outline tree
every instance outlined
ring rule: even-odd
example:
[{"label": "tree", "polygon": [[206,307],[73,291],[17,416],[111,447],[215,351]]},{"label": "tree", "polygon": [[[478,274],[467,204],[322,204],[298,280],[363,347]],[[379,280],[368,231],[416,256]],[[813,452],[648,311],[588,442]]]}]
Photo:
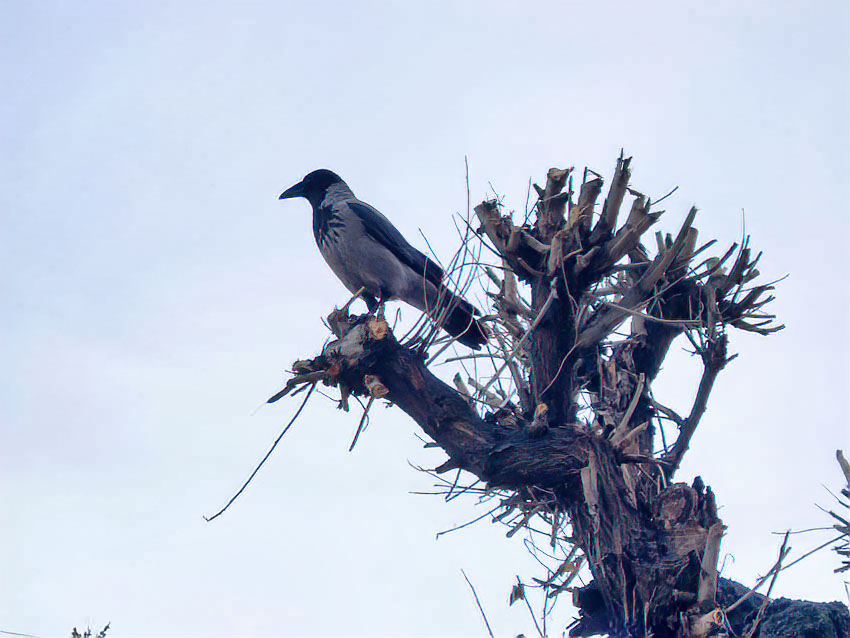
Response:
[{"label": "tree", "polygon": [[106,634],[110,627],[110,623],[107,623],[97,634],[93,634],[91,629],[89,626],[82,634],[74,627],[71,634],[71,638],[92,638],[93,635],[96,638],[106,638]]},{"label": "tree", "polygon": [[[491,283],[492,312],[487,318],[492,334],[486,355],[466,355],[460,359],[492,367],[487,376],[454,377],[454,388],[437,378],[428,366],[447,349],[433,325],[422,321],[410,334],[397,339],[381,314],[350,316],[347,305],[327,318],[335,338],[313,359],[296,362],[286,387],[269,401],[310,387],[302,408],[318,382],[340,388],[340,407],[348,411],[350,396],[367,397],[358,434],[375,399],[385,399],[408,414],[448,457],[434,476],[457,470],[456,480],[444,479],[448,490],[471,489],[495,501],[491,515],[517,529],[532,528],[562,559],[542,586],[550,597],[571,590],[580,615],[569,635],[658,636],[758,635],[759,628],[789,613],[814,615],[802,602],[771,612],[766,598],[718,578],[717,561],[724,528],[712,490],[698,476],[690,486],[673,480],[707,405],[714,382],[729,361],[728,340],[733,329],[768,335],[782,328],[766,310],[774,286],[757,282],[760,254],[753,256],[748,237],[717,256],[707,257],[715,241],[698,244],[694,207],[675,236],[657,233],[653,250],[640,241],[661,215],[649,198],[629,187],[631,159],[620,156],[603,205],[596,213],[603,177],[587,168],[578,180],[574,170],[549,169],[544,187],[535,185],[537,201],[519,224],[493,199],[473,208],[481,227],[474,231],[468,214],[463,244],[448,268],[464,290],[483,273]],[[651,387],[674,340],[684,338],[704,364],[691,412],[681,416],[655,399]],[[822,611],[835,632],[812,635],[848,635],[848,610],[840,606]],[[583,562],[593,577],[584,588],[570,587]],[[458,487],[464,471],[476,477],[474,486]],[[619,213],[628,194],[633,198],[624,222]],[[769,576],[779,572],[783,554]],[[512,598],[524,596],[520,583]]]}]

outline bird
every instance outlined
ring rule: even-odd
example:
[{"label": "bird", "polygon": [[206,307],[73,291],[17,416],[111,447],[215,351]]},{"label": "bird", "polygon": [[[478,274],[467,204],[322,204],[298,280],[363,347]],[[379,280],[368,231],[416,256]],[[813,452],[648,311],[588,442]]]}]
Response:
[{"label": "bird", "polygon": [[357,198],[347,184],[333,170],[319,169],[309,173],[299,182],[284,191],[278,199],[305,198],[310,202],[313,214],[313,233],[321,255],[346,288],[365,302],[370,312],[375,312],[385,301],[400,300],[425,313],[460,343],[475,350],[481,349],[488,339],[487,329],[476,316],[481,314],[474,306],[445,287],[443,268],[410,244],[389,220],[375,208]]}]

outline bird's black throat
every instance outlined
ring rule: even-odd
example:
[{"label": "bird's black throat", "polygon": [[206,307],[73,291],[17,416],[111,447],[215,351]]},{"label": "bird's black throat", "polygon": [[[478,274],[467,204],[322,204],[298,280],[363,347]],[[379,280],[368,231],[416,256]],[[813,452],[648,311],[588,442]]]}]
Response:
[{"label": "bird's black throat", "polygon": [[344,225],[339,216],[334,213],[332,208],[313,204],[313,231],[316,242],[321,249],[331,243],[334,243],[340,240],[340,230]]}]

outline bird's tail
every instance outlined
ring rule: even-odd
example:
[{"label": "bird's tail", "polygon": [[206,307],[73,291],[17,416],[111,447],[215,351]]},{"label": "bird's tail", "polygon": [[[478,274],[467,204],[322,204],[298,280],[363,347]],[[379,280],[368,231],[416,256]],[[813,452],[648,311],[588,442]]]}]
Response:
[{"label": "bird's tail", "polygon": [[443,286],[440,292],[439,307],[433,311],[433,316],[437,317],[442,328],[462,344],[478,351],[488,340],[489,334],[486,328],[474,315],[481,314],[468,302],[454,294]]}]

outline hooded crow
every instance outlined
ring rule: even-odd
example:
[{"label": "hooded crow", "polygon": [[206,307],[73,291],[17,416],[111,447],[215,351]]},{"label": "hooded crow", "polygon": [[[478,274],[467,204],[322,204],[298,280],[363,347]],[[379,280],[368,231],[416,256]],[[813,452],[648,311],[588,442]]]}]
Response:
[{"label": "hooded crow", "polygon": [[394,299],[403,301],[426,313],[462,344],[477,350],[487,341],[487,329],[474,317],[479,313],[473,306],[450,291],[443,283],[444,274],[440,266],[409,244],[387,218],[370,205],[357,199],[346,183],[331,170],[321,169],[310,173],[301,181],[283,192],[278,199],[304,197],[310,202],[313,212],[313,233],[322,256],[347,289],[354,293],[362,289],[360,296],[373,313],[382,302]]}]

